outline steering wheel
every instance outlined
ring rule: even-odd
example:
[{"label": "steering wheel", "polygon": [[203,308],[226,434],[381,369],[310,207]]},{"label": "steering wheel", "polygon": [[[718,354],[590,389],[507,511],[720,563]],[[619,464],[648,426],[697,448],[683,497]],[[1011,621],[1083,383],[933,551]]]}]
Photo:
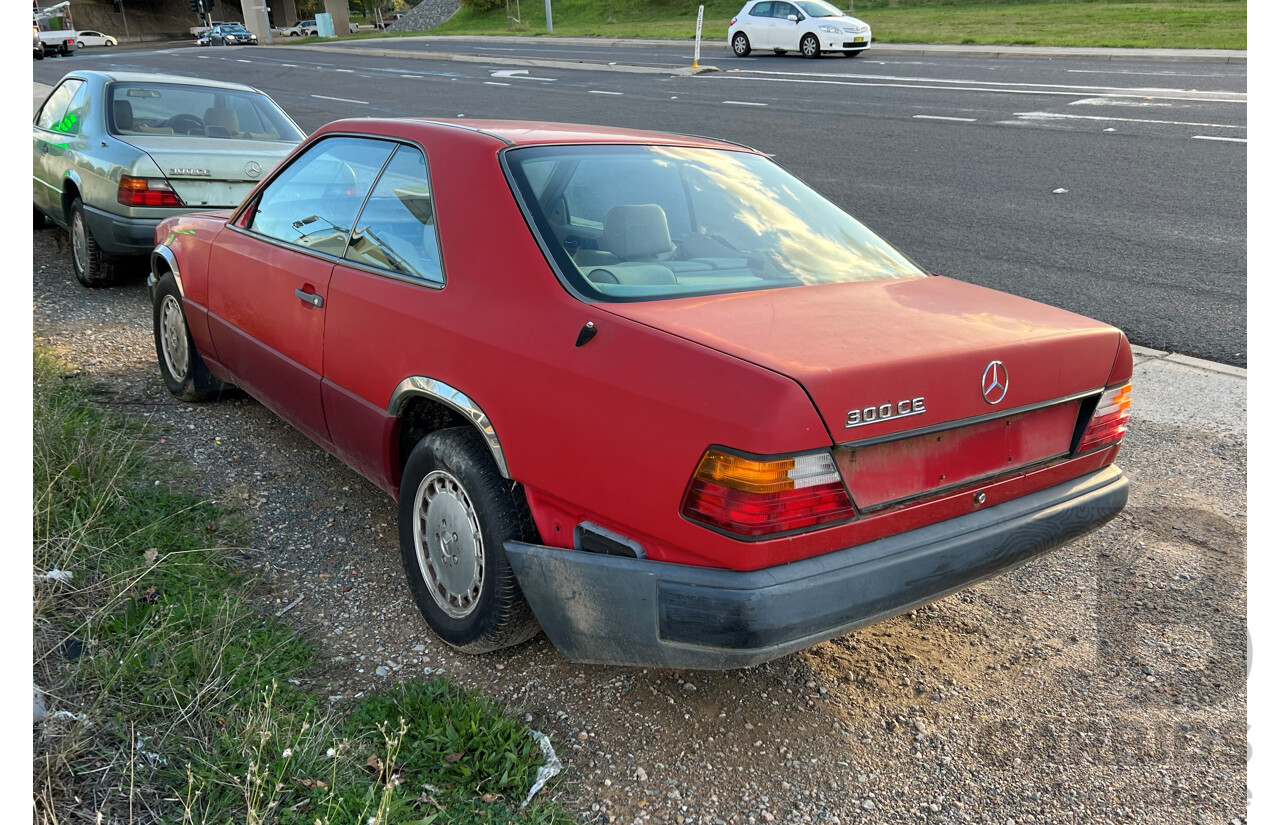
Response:
[{"label": "steering wheel", "polygon": [[194,130],[198,130],[203,131],[204,127],[203,121],[194,115],[184,113],[180,113],[172,116],[161,123],[160,126],[173,128],[175,132],[181,132],[185,134],[190,134]]}]

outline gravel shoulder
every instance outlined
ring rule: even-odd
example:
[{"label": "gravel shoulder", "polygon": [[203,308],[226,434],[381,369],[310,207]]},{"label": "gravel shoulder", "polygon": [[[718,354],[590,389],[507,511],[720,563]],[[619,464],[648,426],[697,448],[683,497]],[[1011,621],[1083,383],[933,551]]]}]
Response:
[{"label": "gravel shoulder", "polygon": [[1246,437],[1243,430],[1137,410],[1120,461],[1133,482],[1129,507],[1105,529],[1018,570],[903,616],[757,668],[721,673],[626,669],[568,663],[543,637],[484,658],[459,654],[432,637],[409,597],[396,546],[395,502],[246,396],[206,405],[186,405],[168,396],[158,375],[143,273],[108,290],[83,290],[70,273],[65,234],[53,229],[34,232],[34,337],[91,377],[102,403],[152,419],[157,449],[190,468],[191,483],[207,497],[242,507],[252,520],[251,562],[270,583],[265,609],[274,612],[303,597],[285,616],[315,643],[330,666],[322,673],[291,674],[341,704],[404,677],[439,673],[478,689],[551,735],[567,772],[552,792],[589,822],[863,822],[1073,822],[1222,823],[1245,820],[1245,532]]}]

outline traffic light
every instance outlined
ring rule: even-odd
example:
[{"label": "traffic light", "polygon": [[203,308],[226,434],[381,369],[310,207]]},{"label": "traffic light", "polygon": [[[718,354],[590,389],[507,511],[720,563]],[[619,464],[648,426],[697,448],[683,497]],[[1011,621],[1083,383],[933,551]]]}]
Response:
[{"label": "traffic light", "polygon": [[115,13],[120,14],[122,13],[122,0],[113,0],[113,6]]},{"label": "traffic light", "polygon": [[188,0],[189,9],[193,12],[200,13],[200,0]]}]

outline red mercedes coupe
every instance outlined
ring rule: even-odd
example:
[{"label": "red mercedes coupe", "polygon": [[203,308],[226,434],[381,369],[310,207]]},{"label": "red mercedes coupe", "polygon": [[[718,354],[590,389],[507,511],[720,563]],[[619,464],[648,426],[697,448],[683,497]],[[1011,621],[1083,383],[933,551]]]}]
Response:
[{"label": "red mercedes coupe", "polygon": [[928,273],[763,154],[735,144],[679,135],[549,123],[359,119],[334,122],[311,136],[232,212],[176,216],[159,225],[150,281],[159,369],[171,393],[187,401],[211,399],[232,386],[241,388],[398,500],[400,549],[412,594],[432,630],[454,647],[479,653],[522,642],[541,629],[573,660],[687,668],[739,667],[769,660],[929,602],[1034,558],[1105,523],[1125,506],[1129,481],[1113,463],[1129,417],[1132,352],[1120,330],[1059,309]]}]

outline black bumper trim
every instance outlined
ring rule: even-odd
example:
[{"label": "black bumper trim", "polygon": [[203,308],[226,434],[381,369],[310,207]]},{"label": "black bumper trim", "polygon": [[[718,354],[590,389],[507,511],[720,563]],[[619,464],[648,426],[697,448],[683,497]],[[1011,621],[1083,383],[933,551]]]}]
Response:
[{"label": "black bumper trim", "polygon": [[558,649],[575,661],[652,666],[718,669],[749,666],[807,647],[942,597],[1013,568],[1104,525],[1126,505],[1129,482],[1118,468],[1110,467],[1018,499],[923,528],[778,567],[742,572],[608,556],[510,542],[505,547],[522,589],[543,628]]},{"label": "black bumper trim", "polygon": [[96,242],[106,253],[120,255],[142,255],[149,254],[155,245],[154,239],[155,229],[164,218],[128,218],[87,205],[83,206],[85,221]]}]

